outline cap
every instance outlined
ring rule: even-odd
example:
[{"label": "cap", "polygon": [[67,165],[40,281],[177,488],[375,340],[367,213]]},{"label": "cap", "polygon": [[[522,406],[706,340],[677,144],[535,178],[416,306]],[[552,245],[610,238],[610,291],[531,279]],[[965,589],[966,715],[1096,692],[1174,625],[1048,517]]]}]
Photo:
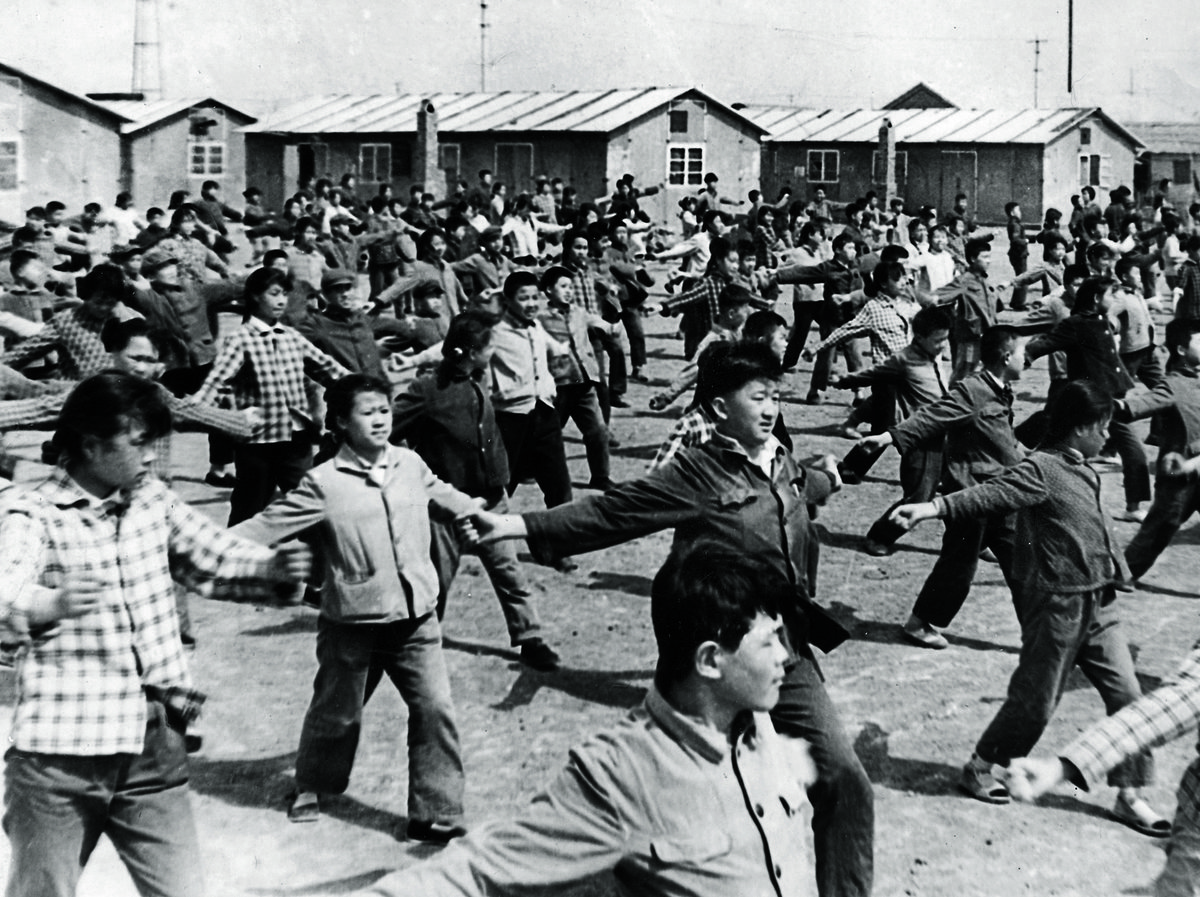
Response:
[{"label": "cap", "polygon": [[879,255],[881,263],[885,263],[907,259],[910,254],[906,248],[898,244],[888,244],[881,249]]},{"label": "cap", "polygon": [[139,244],[119,244],[113,247],[109,254],[111,261],[122,262],[134,256],[145,254],[145,249]]},{"label": "cap", "polygon": [[178,264],[178,258],[165,249],[159,249],[155,248],[147,252],[144,257],[141,269],[143,274],[151,274],[170,264]]},{"label": "cap", "polygon": [[242,196],[248,199],[254,196],[262,196],[264,192],[260,189],[255,187],[250,187],[242,192]]},{"label": "cap", "polygon": [[344,284],[348,284],[353,285],[356,281],[354,274],[345,269],[339,268],[333,268],[327,270],[322,274],[321,283],[322,290]]},{"label": "cap", "polygon": [[964,248],[966,256],[971,257],[983,251],[989,251],[991,248],[992,234],[981,237],[975,237],[967,240]]},{"label": "cap", "polygon": [[503,235],[502,227],[496,226],[489,226],[484,230],[480,236],[480,242],[486,242],[495,239],[500,239]]}]

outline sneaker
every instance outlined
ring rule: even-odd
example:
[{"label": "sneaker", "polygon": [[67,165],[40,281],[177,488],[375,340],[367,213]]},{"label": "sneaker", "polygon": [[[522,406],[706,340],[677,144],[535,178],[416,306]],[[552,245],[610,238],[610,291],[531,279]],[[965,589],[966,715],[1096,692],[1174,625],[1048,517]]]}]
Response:
[{"label": "sneaker", "polygon": [[305,823],[317,821],[320,817],[319,796],[316,792],[302,791],[296,791],[291,797],[287,814],[289,820],[294,823]]},{"label": "sneaker", "polygon": [[561,658],[555,650],[540,638],[535,638],[520,644],[520,662],[524,665],[540,672],[555,672],[559,670],[561,663]]},{"label": "sneaker", "polygon": [[621,447],[622,443],[610,430],[608,434],[608,443],[611,448],[617,448]]},{"label": "sneaker", "polygon": [[973,763],[968,763],[963,769],[959,784],[960,790],[972,797],[983,802],[993,804],[1008,804],[1012,799],[1007,787],[994,776],[990,769],[981,768]]},{"label": "sneaker", "polygon": [[807,393],[804,400],[804,403],[810,405],[821,405],[823,400],[819,391],[814,390]]},{"label": "sneaker", "polygon": [[423,820],[409,820],[406,827],[405,838],[410,841],[434,844],[445,844],[454,839],[467,835],[467,830],[463,825]]},{"label": "sneaker", "polygon": [[905,624],[902,628],[903,635],[915,644],[927,648],[938,650],[947,648],[949,644],[947,640],[937,629],[922,621]]},{"label": "sneaker", "polygon": [[623,396],[619,395],[612,395],[610,398],[610,406],[617,408],[629,408],[630,406]]},{"label": "sneaker", "polygon": [[1126,522],[1141,523],[1146,519],[1147,513],[1146,509],[1139,509],[1135,510],[1127,510],[1114,514],[1113,518],[1118,521]]},{"label": "sneaker", "polygon": [[219,488],[233,488],[236,484],[236,478],[233,474],[225,473],[217,473],[211,470],[204,476],[204,481],[207,485]]},{"label": "sneaker", "polygon": [[862,434],[857,428],[847,425],[834,425],[831,429],[831,433],[845,438],[856,441],[862,438]]},{"label": "sneaker", "polygon": [[578,569],[578,564],[569,557],[563,557],[556,560],[551,566],[559,572],[568,574],[574,572]]}]

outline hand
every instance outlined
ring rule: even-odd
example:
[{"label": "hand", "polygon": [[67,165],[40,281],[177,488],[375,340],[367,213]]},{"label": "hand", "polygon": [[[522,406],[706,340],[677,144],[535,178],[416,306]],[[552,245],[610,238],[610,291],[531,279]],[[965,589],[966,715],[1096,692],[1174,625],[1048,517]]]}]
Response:
[{"label": "hand", "polygon": [[1160,468],[1163,474],[1168,477],[1182,477],[1188,472],[1186,462],[1182,455],[1176,452],[1172,452],[1164,454],[1160,460]]},{"label": "hand", "polygon": [[1065,777],[1062,760],[1055,758],[1027,758],[1014,758],[1006,771],[1002,774],[1010,793],[1015,799],[1026,802],[1031,802],[1063,781]]},{"label": "hand", "polygon": [[265,416],[261,407],[255,406],[250,406],[242,410],[242,414],[246,421],[253,431],[257,431],[263,428],[265,424]]},{"label": "hand", "polygon": [[833,454],[826,454],[816,462],[810,465],[813,469],[819,470],[829,474],[833,482],[835,491],[841,488],[843,484],[839,468],[839,461]]},{"label": "hand", "polygon": [[277,546],[275,561],[276,575],[280,581],[297,584],[304,582],[309,577],[312,568],[313,558],[312,550],[306,543],[298,541],[290,541]]},{"label": "hand", "polygon": [[662,305],[659,303],[644,302],[641,307],[642,315],[651,315],[660,313],[662,309]]},{"label": "hand", "polygon": [[519,515],[499,515],[480,508],[459,516],[455,523],[459,532],[469,544],[477,546],[484,545],[507,539],[523,538],[528,534],[523,518]]},{"label": "hand", "polygon": [[100,608],[105,588],[100,580],[89,574],[72,573],[66,576],[62,585],[57,589],[39,589],[33,594],[28,616],[30,624],[43,625],[66,619],[82,617]]},{"label": "hand", "polygon": [[938,516],[936,506],[931,502],[902,505],[894,509],[889,516],[889,522],[899,526],[906,531],[913,529],[916,525],[925,520],[934,519]]},{"label": "hand", "polygon": [[859,440],[856,445],[857,447],[872,451],[881,451],[893,443],[890,433],[884,433],[867,436]]}]

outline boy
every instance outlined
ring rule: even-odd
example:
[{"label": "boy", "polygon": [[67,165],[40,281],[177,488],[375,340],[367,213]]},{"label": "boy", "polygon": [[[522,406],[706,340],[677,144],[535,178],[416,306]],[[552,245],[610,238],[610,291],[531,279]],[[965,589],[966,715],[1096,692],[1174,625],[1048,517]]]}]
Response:
[{"label": "boy", "polygon": [[386,379],[371,323],[362,312],[363,303],[357,294],[357,278],[353,271],[342,268],[332,268],[322,275],[323,308],[306,316],[297,326],[297,331],[319,349],[351,372],[366,374],[379,379]]},{"label": "boy", "polygon": [[551,365],[556,385],[555,405],[561,425],[572,419],[580,431],[584,443],[590,475],[589,488],[605,491],[614,485],[610,475],[609,435],[599,403],[598,392],[601,384],[599,364],[588,332],[594,330],[615,336],[621,332],[621,325],[609,323],[597,314],[587,312],[573,305],[573,274],[562,266],[549,268],[541,278],[540,289],[547,298],[547,310],[539,315],[539,321],[549,336],[567,349],[565,353],[554,358]]},{"label": "boy", "polygon": [[[992,767],[1028,755],[1049,723],[1076,665],[1097,688],[1110,715],[1142,697],[1132,658],[1114,607],[1114,584],[1122,579],[1123,560],[1109,531],[1101,504],[1099,476],[1086,461],[1102,448],[1112,408],[1110,395],[1083,380],[1066,386],[1051,416],[1045,446],[990,482],[924,503],[899,507],[893,514],[893,521],[908,529],[925,519],[945,518],[955,525],[981,516],[1017,512],[1016,566],[1023,578],[1013,597],[1021,627],[1021,654],[1004,703],[979,740],[959,783],[963,791],[980,801],[998,804],[1010,801],[1008,789],[992,775]],[[1109,783],[1119,788],[1113,815],[1146,835],[1163,837],[1170,825],[1149,807],[1138,792],[1153,780],[1153,757],[1143,750],[1110,774]]]},{"label": "boy", "polygon": [[306,548],[269,549],[232,536],[186,505],[147,471],[154,439],[168,431],[171,418],[153,382],[110,370],[80,382],[64,404],[55,438],[65,462],[25,497],[9,505],[0,521],[0,570],[6,586],[0,604],[5,636],[22,644],[17,673],[20,683],[7,761],[4,827],[12,846],[8,893],[14,897],[47,893],[72,894],[101,831],[108,835],[141,892],[183,896],[203,894],[198,843],[188,795],[185,729],[205,698],[193,689],[177,623],[172,575],[186,575],[191,584],[225,579],[260,593],[265,586],[302,580],[308,569]]},{"label": "boy", "polygon": [[1167,325],[1166,346],[1170,354],[1167,369],[1167,389],[1136,394],[1128,399],[1118,401],[1115,416],[1125,420],[1138,419],[1155,414],[1160,451],[1153,501],[1144,521],[1126,549],[1125,556],[1133,580],[1138,580],[1147,572],[1181,526],[1199,508],[1196,473],[1184,468],[1200,453],[1200,320],[1186,319],[1173,320]]},{"label": "boy", "polygon": [[47,272],[37,253],[27,249],[16,249],[11,254],[9,264],[13,285],[0,293],[0,310],[16,315],[26,320],[40,324],[49,319],[55,304],[54,296],[45,288]]},{"label": "boy", "polygon": [[713,541],[790,583],[787,603],[779,610],[795,655],[772,719],[778,730],[811,743],[820,785],[811,790],[820,894],[870,894],[873,858],[873,796],[870,784],[844,732],[819,675],[812,646],[829,653],[846,638],[846,631],[813,602],[820,542],[805,505],[821,503],[840,486],[833,458],[826,458],[817,467],[801,468],[772,434],[778,411],[782,367],[770,348],[760,344],[709,347],[718,357],[709,372],[710,397],[705,407],[718,428],[711,442],[681,451],[673,463],[641,479],[620,484],[608,493],[563,507],[518,515],[473,514],[474,526],[484,540],[525,537],[535,558],[593,551],[666,529],[673,529],[672,561],[696,556],[690,552],[698,543]]},{"label": "boy", "polygon": [[[1014,272],[1014,276],[1018,278],[1026,271],[1028,259],[1028,240],[1025,235],[1020,204],[1013,200],[1005,204],[1006,226],[1008,241],[1008,257]],[[1025,311],[1026,293],[1024,285],[1017,285],[1015,280],[1009,306],[1015,311]]]},{"label": "boy", "polygon": [[[874,451],[895,443],[902,456],[945,436],[946,484],[951,492],[989,481],[1019,462],[1025,455],[1012,430],[1012,382],[1020,378],[1024,365],[1024,352],[1015,328],[997,325],[986,331],[981,341],[982,370],[952,385],[946,396],[923,408],[887,432],[861,440],[859,445]],[[944,531],[941,551],[920,592],[901,634],[919,646],[943,650],[949,643],[939,630],[949,625],[966,600],[982,550],[991,549],[1014,595],[1019,587],[1013,568],[1013,524],[1010,516],[997,515],[959,521]]]},{"label": "boy", "polygon": [[936,291],[935,303],[939,305],[953,305],[955,322],[951,335],[951,346],[954,363],[951,383],[958,382],[976,370],[980,362],[980,345],[983,332],[997,323],[999,304],[994,288],[988,283],[988,267],[991,245],[990,238],[971,238],[966,242],[964,253],[967,269],[952,282]]},{"label": "boy", "polygon": [[139,232],[134,242],[143,248],[148,249],[168,236],[169,230],[166,224],[166,213],[162,208],[152,207],[146,213],[147,226]]},{"label": "boy", "polygon": [[1183,246],[1188,258],[1178,266],[1178,282],[1173,291],[1175,302],[1175,319],[1182,318],[1200,320],[1200,234],[1193,234],[1186,239]]},{"label": "boy", "polygon": [[[645,702],[617,727],[573,750],[567,767],[519,818],[484,829],[435,859],[417,863],[375,883],[360,896],[390,897],[549,892],[604,871],[614,874],[621,892],[657,897],[678,894],[813,894],[814,879],[803,821],[814,769],[803,741],[777,733],[767,713],[777,701],[787,653],[781,641],[780,603],[789,599],[789,582],[718,543],[694,546],[658,571],[651,590],[651,612],[658,649],[657,670]],[[706,847],[713,839],[712,818],[721,819],[718,846]],[[691,852],[658,848],[672,844],[695,846]]]},{"label": "boy", "polygon": [[[868,370],[849,375],[835,385],[839,388],[880,384],[886,385],[895,397],[902,420],[910,417],[920,409],[942,399],[946,394],[947,375],[941,368],[941,356],[949,340],[950,318],[944,310],[932,307],[920,310],[913,318],[911,344]],[[914,443],[901,456],[899,477],[904,494],[901,500],[887,510],[870,528],[866,536],[864,550],[875,557],[890,554],[902,531],[887,522],[890,513],[897,505],[929,500],[934,494],[942,478],[944,436],[940,433]],[[856,447],[840,465],[844,481],[858,483],[878,457],[880,452]]]}]

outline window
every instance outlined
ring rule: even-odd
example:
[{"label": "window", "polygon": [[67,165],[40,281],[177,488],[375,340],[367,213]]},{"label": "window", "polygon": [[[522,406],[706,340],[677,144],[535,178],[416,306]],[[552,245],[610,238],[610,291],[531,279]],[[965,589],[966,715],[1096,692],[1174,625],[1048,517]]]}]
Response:
[{"label": "window", "polygon": [[445,171],[454,171],[456,174],[460,167],[461,147],[459,144],[448,144],[444,143],[439,145],[438,150],[439,156],[438,167]]},{"label": "window", "polygon": [[16,191],[18,187],[18,141],[12,141],[0,141],[0,191]]},{"label": "window", "polygon": [[1175,186],[1191,189],[1192,174],[1191,163],[1189,159],[1177,159],[1173,161],[1173,175],[1172,180]]},{"label": "window", "polygon": [[839,150],[807,150],[807,179],[809,183],[836,183],[839,179]]},{"label": "window", "polygon": [[685,110],[669,110],[669,131],[672,133],[686,133],[688,130],[688,112]]},{"label": "window", "polygon": [[207,177],[225,174],[225,165],[226,145],[224,141],[193,139],[190,143],[190,155],[189,172],[192,177]]},{"label": "window", "polygon": [[1079,168],[1080,186],[1090,186],[1098,188],[1107,188],[1111,183],[1111,156],[1100,154],[1080,154],[1079,159]]},{"label": "window", "polygon": [[[897,186],[905,184],[907,179],[907,151],[896,151],[895,156],[895,177]],[[884,162],[877,149],[872,155],[873,183],[883,186],[885,179]]]},{"label": "window", "polygon": [[668,147],[668,184],[678,186],[698,186],[703,184],[704,162],[704,146],[690,146],[674,145]]},{"label": "window", "polygon": [[1082,127],[1079,132],[1080,136],[1080,145],[1091,145],[1091,127]]},{"label": "window", "polygon": [[510,198],[529,188],[533,175],[533,145],[526,143],[497,143],[495,149],[494,180],[505,184]]},{"label": "window", "polygon": [[392,148],[390,144],[360,144],[359,170],[358,175],[361,182],[390,182],[392,173]]}]

